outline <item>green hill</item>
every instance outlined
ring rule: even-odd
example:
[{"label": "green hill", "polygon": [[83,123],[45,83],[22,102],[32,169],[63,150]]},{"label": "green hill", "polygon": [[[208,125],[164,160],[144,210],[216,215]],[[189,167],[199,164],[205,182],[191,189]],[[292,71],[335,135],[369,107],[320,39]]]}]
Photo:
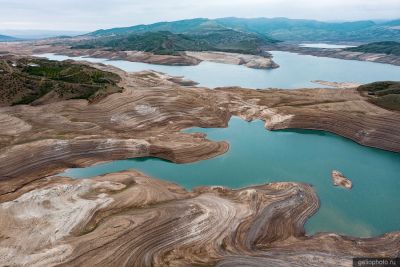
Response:
[{"label": "green hill", "polygon": [[174,33],[167,31],[153,31],[124,34],[120,34],[108,36],[101,36],[89,41],[84,41],[74,45],[72,48],[79,49],[104,48],[114,50],[135,50],[148,52],[152,52],[158,54],[177,54],[183,51],[217,51],[234,52],[250,54],[256,54],[261,53],[261,47],[265,45],[278,42],[276,40],[250,33],[241,32],[210,24],[206,25],[203,25],[190,33],[183,34],[179,33]]},{"label": "green hill", "polygon": [[201,18],[196,18],[198,19],[183,20],[172,22],[162,22],[146,25],[138,25],[129,27],[125,27],[108,29],[104,30],[104,29],[93,32],[87,35],[94,36],[101,36],[120,35],[124,35],[134,33],[156,32],[161,31],[169,31],[173,33],[184,33],[193,31],[200,30],[210,22],[210,20]]},{"label": "green hill", "polygon": [[358,91],[367,96],[368,96],[369,100],[377,105],[387,109],[396,110],[400,110],[400,82],[390,81],[386,81],[382,82],[376,82],[364,85],[358,87]]},{"label": "green hill", "polygon": [[357,47],[348,48],[345,50],[350,51],[359,52],[370,53],[374,53],[392,55],[400,56],[400,42],[388,41],[386,42],[376,42],[359,46]]},{"label": "green hill", "polygon": [[[400,41],[400,31],[397,27],[399,19],[382,23],[371,21],[337,22],[324,22],[313,20],[290,19],[284,18],[256,18],[252,19],[236,18],[228,18],[212,19],[198,18],[196,19],[184,20],[169,22],[162,22],[146,25],[99,30],[88,34],[93,40],[81,42],[73,45],[73,48],[104,48],[114,50],[135,50],[152,52],[158,54],[176,54],[186,50],[195,51],[207,50],[245,53],[250,54],[259,54],[263,46],[277,43],[277,40],[299,42],[307,41],[312,42],[369,42],[377,40],[386,41]],[[396,49],[389,53],[397,53]]]},{"label": "green hill", "polygon": [[381,23],[370,21],[338,22],[324,22],[313,20],[290,19],[284,18],[256,18],[252,19],[238,18],[222,18],[213,20],[201,18],[169,22],[161,22],[153,24],[103,30],[96,31],[89,34],[91,36],[106,36],[121,35],[133,33],[138,33],[164,31],[168,31],[177,34],[193,34],[222,29],[229,29],[247,33],[255,34],[277,40],[302,42],[305,41],[322,41],[363,42],[372,42],[377,40],[386,41],[400,41],[400,30],[392,26],[399,26],[398,20]]},{"label": "green hill", "polygon": [[9,56],[0,59],[0,106],[22,104],[36,104],[36,102],[46,95],[51,95],[50,101],[54,101],[58,99],[87,99],[90,101],[98,100],[113,92],[118,92],[122,90],[117,84],[121,78],[117,75],[112,73],[106,72],[84,65],[71,63],[66,61],[62,62],[39,59],[22,58],[18,59]]}]

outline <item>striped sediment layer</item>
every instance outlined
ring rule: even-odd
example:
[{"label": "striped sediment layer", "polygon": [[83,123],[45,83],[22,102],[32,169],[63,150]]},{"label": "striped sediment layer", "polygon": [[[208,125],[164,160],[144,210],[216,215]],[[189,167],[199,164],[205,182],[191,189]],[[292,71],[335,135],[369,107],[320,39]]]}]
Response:
[{"label": "striped sediment layer", "polygon": [[307,129],[328,131],[343,136],[363,145],[396,152],[400,152],[400,112],[381,108],[369,102],[353,88],[339,89],[312,89],[290,90],[250,90],[234,88],[220,90],[231,96],[230,111],[234,114],[249,120],[257,118],[266,121],[265,127],[271,130],[290,129]]},{"label": "striped sediment layer", "polygon": [[343,49],[327,48],[317,48],[303,47],[296,45],[280,45],[269,48],[274,51],[286,51],[299,54],[316,56],[321,57],[337,58],[339,59],[352,60],[367,61],[380,63],[389,64],[400,66],[400,56],[394,55],[374,53],[357,52],[349,51]]},{"label": "striped sediment layer", "polygon": [[33,189],[12,200],[0,203],[0,235],[0,265],[10,264],[28,266],[211,266],[350,266],[354,257],[393,257],[398,255],[400,232],[387,234],[380,237],[364,239],[344,237],[329,233],[306,237],[303,226],[307,218],[317,211],[319,204],[318,198],[310,185],[295,183],[275,183],[235,190],[218,187],[201,187],[188,192],[176,185],[150,178],[136,171],[128,171],[85,180],[75,180],[59,177],[34,182],[30,185]]},{"label": "striped sediment layer", "polygon": [[352,257],[398,257],[400,233],[390,233],[376,238],[362,239],[345,237],[330,233],[305,236],[303,226],[308,217],[315,213],[319,205],[317,196],[310,185],[291,183],[276,183],[237,190],[215,187],[198,188],[189,193],[177,185],[147,177],[135,171],[111,174],[87,180],[75,180],[54,176],[66,168],[88,166],[96,163],[117,159],[153,156],[179,163],[192,162],[209,158],[223,153],[228,149],[228,143],[208,141],[204,135],[184,133],[179,130],[190,127],[226,127],[231,116],[235,115],[247,120],[263,119],[268,129],[301,128],[325,130],[345,136],[365,145],[400,152],[400,117],[398,112],[382,109],[369,102],[354,89],[252,90],[237,88],[222,88],[214,90],[194,87],[183,87],[168,76],[152,72],[129,74],[117,69],[102,65],[97,67],[118,73],[122,79],[119,85],[124,88],[123,92],[110,95],[97,103],[89,104],[84,100],[71,100],[36,106],[23,105],[0,108],[0,132],[0,265],[45,266],[188,266],[192,265],[251,266],[350,266]]},{"label": "striped sediment layer", "polygon": [[172,134],[155,138],[151,138],[147,141],[143,139],[123,139],[109,138],[105,139],[98,136],[85,136],[67,140],[53,139],[48,139],[30,142],[27,144],[15,145],[0,155],[0,161],[1,177],[4,182],[0,188],[0,194],[6,194],[12,192],[16,189],[36,179],[56,174],[65,169],[64,168],[89,166],[96,163],[124,158],[132,158],[153,156],[179,163],[185,163],[209,158],[226,152],[229,146],[226,142],[212,142],[206,139],[200,134]]}]

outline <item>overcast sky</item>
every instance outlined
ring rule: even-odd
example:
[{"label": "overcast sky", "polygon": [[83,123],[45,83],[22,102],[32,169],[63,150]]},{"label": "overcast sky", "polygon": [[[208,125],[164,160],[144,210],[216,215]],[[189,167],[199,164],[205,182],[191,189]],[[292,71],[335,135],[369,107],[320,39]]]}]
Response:
[{"label": "overcast sky", "polygon": [[349,20],[372,19],[392,19],[400,17],[400,0],[151,0],[12,0],[0,0],[0,29],[36,29],[89,31],[104,28],[152,23],[159,21],[168,21],[188,18],[203,17],[211,18],[232,16],[241,17],[278,17],[301,18],[324,20]]}]

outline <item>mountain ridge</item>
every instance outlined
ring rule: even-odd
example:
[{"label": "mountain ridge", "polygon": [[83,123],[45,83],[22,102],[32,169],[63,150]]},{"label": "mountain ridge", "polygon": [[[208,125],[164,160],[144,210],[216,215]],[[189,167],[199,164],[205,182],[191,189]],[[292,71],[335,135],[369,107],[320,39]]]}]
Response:
[{"label": "mountain ridge", "polygon": [[279,41],[259,34],[248,32],[244,32],[218,25],[217,23],[207,20],[197,20],[188,22],[187,21],[179,22],[177,27],[176,25],[159,23],[154,25],[144,26],[136,26],[124,30],[118,29],[114,31],[107,31],[97,32],[94,38],[73,44],[72,48],[79,49],[84,49],[103,48],[113,50],[133,50],[138,51],[151,52],[156,54],[175,55],[185,51],[216,51],[249,54],[263,54],[261,47],[277,43]]},{"label": "mountain ridge", "polygon": [[0,33],[0,42],[14,41],[18,40],[18,38],[6,35],[1,35]]},{"label": "mountain ridge", "polygon": [[215,19],[199,18],[181,20],[175,21],[159,22],[151,24],[143,24],[126,27],[122,27],[99,30],[86,34],[93,37],[145,32],[154,31],[169,31],[173,33],[178,33],[199,32],[207,30],[207,28],[224,28],[229,29],[262,35],[270,38],[285,41],[336,41],[359,42],[369,42],[378,40],[385,41],[400,41],[400,31],[396,26],[400,25],[400,20],[393,20],[382,23],[375,22],[371,20],[366,20],[346,22],[326,22],[315,20],[299,19],[277,18],[246,18],[227,17]]}]

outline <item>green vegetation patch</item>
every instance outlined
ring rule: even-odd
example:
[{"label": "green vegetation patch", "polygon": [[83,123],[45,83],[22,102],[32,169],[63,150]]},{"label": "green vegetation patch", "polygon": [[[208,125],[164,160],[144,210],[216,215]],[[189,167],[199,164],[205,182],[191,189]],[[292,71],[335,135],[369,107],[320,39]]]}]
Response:
[{"label": "green vegetation patch", "polygon": [[[58,100],[77,99],[86,99],[90,101],[98,100],[114,92],[119,92],[123,89],[119,87],[117,85],[121,78],[116,74],[109,72],[102,71],[92,67],[67,61],[60,62],[41,59],[21,58],[17,59],[10,57],[0,60],[0,105],[37,104]],[[50,93],[46,100],[42,98]]]},{"label": "green vegetation patch", "polygon": [[384,108],[392,110],[396,110],[400,111],[400,82],[392,81],[384,81],[382,82],[376,82],[364,85],[358,87],[358,91],[364,95],[368,96],[369,100],[373,103]]},{"label": "green vegetation patch", "polygon": [[137,33],[133,33],[122,35],[101,37],[88,41],[84,41],[71,47],[75,49],[85,49],[102,48],[119,51],[134,50],[138,51],[151,52],[155,54],[168,55],[177,55],[184,51],[212,51],[233,52],[249,54],[258,54],[262,52],[261,47],[278,41],[251,33],[246,33],[220,27],[190,33],[184,34],[178,34],[168,31],[164,31]]},{"label": "green vegetation patch", "polygon": [[398,42],[392,41],[388,41],[386,42],[377,42],[363,45],[356,47],[348,48],[345,50],[350,51],[357,52],[370,53],[374,53],[391,55],[400,56],[400,43]]}]

